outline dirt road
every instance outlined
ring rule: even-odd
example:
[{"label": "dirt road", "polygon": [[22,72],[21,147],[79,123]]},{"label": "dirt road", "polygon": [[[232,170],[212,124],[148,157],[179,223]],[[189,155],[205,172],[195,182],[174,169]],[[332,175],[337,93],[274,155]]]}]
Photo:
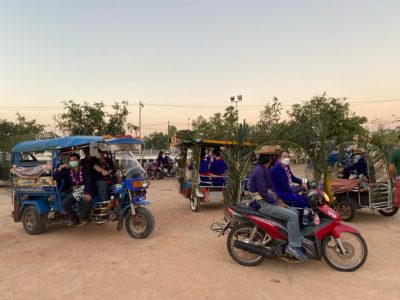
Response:
[{"label": "dirt road", "polygon": [[20,223],[14,223],[10,216],[12,208],[7,188],[0,189],[0,299],[7,299],[167,299],[344,299],[350,297],[354,299],[399,299],[400,265],[399,251],[400,243],[400,215],[390,218],[371,214],[368,210],[359,212],[352,224],[363,233],[369,248],[369,258],[361,269],[353,273],[343,273],[332,270],[324,261],[312,261],[304,263],[291,264],[278,260],[267,260],[258,267],[244,267],[235,263],[227,254],[225,237],[218,238],[209,228],[210,224],[221,217],[221,207],[203,207],[199,213],[190,212],[188,201],[177,193],[176,182],[170,178],[154,182],[149,190],[150,208],[155,216],[156,224],[155,230],[149,238],[142,240],[132,239],[125,231],[117,232],[115,223],[77,227],[50,226],[43,235],[31,236],[25,233]]}]

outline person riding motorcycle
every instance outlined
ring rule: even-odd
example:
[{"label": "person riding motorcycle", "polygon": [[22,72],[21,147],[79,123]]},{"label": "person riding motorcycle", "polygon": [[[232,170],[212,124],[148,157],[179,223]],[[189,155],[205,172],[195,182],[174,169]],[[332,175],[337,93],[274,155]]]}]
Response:
[{"label": "person riding motorcycle", "polygon": [[294,190],[292,186],[292,182],[299,184],[303,188],[307,191],[307,180],[298,178],[293,175],[289,166],[290,160],[288,151],[283,151],[278,154],[278,160],[271,170],[271,177],[272,185],[274,190],[281,199],[289,206],[299,208],[311,208],[308,198],[296,193],[299,192],[299,188]]},{"label": "person riding motorcycle", "polygon": [[168,169],[168,174],[171,174],[173,169],[173,161],[171,157],[170,156],[169,157],[170,153],[171,152],[167,151],[166,150],[165,155],[163,159],[163,167]]},{"label": "person riding motorcycle", "polygon": [[289,206],[276,196],[272,189],[271,175],[270,173],[272,164],[278,153],[276,147],[272,146],[263,146],[259,151],[255,151],[258,156],[258,162],[252,172],[249,182],[249,190],[252,194],[252,197],[256,200],[259,207],[259,212],[268,216],[283,220],[287,222],[288,236],[289,243],[286,247],[285,252],[305,262],[308,258],[303,252],[301,248],[302,234],[301,236],[299,225],[299,212],[294,208],[289,207]]}]

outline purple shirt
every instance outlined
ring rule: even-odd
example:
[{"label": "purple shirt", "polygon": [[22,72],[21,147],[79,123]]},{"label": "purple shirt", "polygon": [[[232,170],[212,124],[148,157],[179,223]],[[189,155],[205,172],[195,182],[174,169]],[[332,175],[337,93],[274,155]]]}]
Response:
[{"label": "purple shirt", "polygon": [[257,164],[253,170],[252,174],[249,181],[249,191],[253,193],[254,193],[258,192],[264,200],[272,204],[276,204],[276,201],[268,194],[268,190],[272,188],[272,184],[270,176],[270,168],[266,168],[266,167],[260,164]]}]

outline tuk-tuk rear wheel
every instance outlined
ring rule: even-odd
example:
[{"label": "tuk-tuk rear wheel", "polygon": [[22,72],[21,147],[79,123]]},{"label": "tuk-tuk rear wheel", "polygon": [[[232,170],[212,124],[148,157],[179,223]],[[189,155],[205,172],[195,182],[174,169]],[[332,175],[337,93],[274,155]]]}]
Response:
[{"label": "tuk-tuk rear wheel", "polygon": [[345,221],[351,221],[354,217],[356,213],[357,208],[354,202],[351,198],[346,197],[342,197],[337,199],[337,203],[336,210],[341,216],[344,222]]},{"label": "tuk-tuk rear wheel", "polygon": [[34,206],[30,206],[26,208],[25,208],[22,214],[22,222],[25,230],[28,234],[35,235],[39,234],[45,231],[46,226],[46,222],[35,207]]},{"label": "tuk-tuk rear wheel", "polygon": [[393,216],[398,212],[399,208],[397,207],[391,207],[393,208],[381,209],[377,211],[384,216],[391,217],[389,216]]},{"label": "tuk-tuk rear wheel", "polygon": [[193,212],[198,212],[200,208],[200,200],[197,196],[193,195],[190,198],[190,207]]}]

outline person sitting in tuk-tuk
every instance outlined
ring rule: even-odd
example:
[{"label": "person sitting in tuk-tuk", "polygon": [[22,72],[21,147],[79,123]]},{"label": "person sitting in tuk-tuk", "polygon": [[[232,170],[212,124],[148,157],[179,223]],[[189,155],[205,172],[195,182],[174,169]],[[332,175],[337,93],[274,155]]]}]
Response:
[{"label": "person sitting in tuk-tuk", "polygon": [[227,170],[227,166],[222,157],[221,158],[221,153],[219,148],[215,148],[213,151],[213,155],[214,157],[213,161],[210,166],[209,170],[212,180],[212,185],[215,186],[224,186],[225,182],[224,175]]},{"label": "person sitting in tuk-tuk", "polygon": [[107,187],[112,184],[111,175],[115,172],[115,167],[113,162],[111,158],[105,156],[108,150],[102,149],[100,146],[98,151],[100,156],[99,158],[93,156],[90,160],[90,168],[89,173],[91,174],[94,185],[97,190],[98,197],[100,202],[107,201]]},{"label": "person sitting in tuk-tuk", "polygon": [[[68,163],[58,167],[55,173],[55,179],[60,182],[62,179],[63,183],[63,191],[68,193],[61,201],[61,205],[64,210],[70,217],[69,225],[77,225],[80,223],[84,224],[88,222],[88,215],[91,208],[91,198],[92,191],[90,179],[88,178],[86,170],[80,166],[80,156],[76,153],[71,153],[68,157]],[[76,197],[79,197],[73,193],[83,186],[83,192],[82,201],[80,209],[80,216],[74,211],[73,207],[77,201]]]},{"label": "person sitting in tuk-tuk", "polygon": [[281,199],[288,205],[292,207],[300,208],[311,207],[309,202],[307,198],[303,196],[296,193],[295,192],[292,187],[292,182],[296,183],[300,185],[305,189],[307,189],[307,183],[306,179],[300,179],[293,175],[289,166],[290,162],[289,154],[287,151],[283,151],[278,154],[278,160],[276,164],[272,167],[271,172],[271,177],[272,185],[274,190]]},{"label": "person sitting in tuk-tuk", "polygon": [[343,169],[343,174],[344,172],[343,178],[347,180],[350,176],[351,171],[352,171],[356,170],[357,174],[357,178],[358,177],[362,174],[367,178],[368,178],[367,164],[365,160],[365,153],[363,149],[361,148],[356,148],[353,153],[354,157],[353,158],[353,164]]},{"label": "person sitting in tuk-tuk", "polygon": [[211,184],[210,179],[209,174],[210,176],[209,167],[209,162],[205,153],[206,152],[202,150],[200,154],[199,172],[200,178],[200,185],[204,186],[207,185],[207,186]]}]

